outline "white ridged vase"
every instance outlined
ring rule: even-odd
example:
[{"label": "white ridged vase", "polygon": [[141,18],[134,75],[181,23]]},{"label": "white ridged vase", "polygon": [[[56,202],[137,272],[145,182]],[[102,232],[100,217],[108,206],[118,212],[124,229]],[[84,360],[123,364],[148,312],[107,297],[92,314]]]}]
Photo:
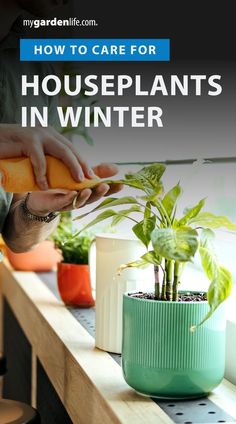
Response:
[{"label": "white ridged vase", "polygon": [[144,269],[129,268],[123,271],[119,277],[117,270],[121,264],[136,260],[146,251],[141,242],[136,239],[122,237],[116,234],[101,234],[96,236],[96,304],[95,309],[96,313],[95,328],[95,346],[108,352],[121,353],[122,335],[122,313],[123,293],[135,290],[148,290],[153,284],[154,274],[152,265]]}]

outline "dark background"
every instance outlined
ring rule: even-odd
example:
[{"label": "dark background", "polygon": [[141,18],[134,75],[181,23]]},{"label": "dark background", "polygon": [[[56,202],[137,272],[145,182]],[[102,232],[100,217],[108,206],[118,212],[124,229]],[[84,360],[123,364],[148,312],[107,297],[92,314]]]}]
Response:
[{"label": "dark background", "polygon": [[26,37],[51,37],[106,38],[171,38],[171,60],[185,60],[189,59],[208,60],[235,60],[235,21],[234,2],[230,1],[219,2],[215,1],[180,1],[176,2],[166,1],[142,1],[130,2],[122,0],[114,2],[98,2],[69,0],[68,5],[52,10],[47,17],[77,17],[81,19],[95,19],[99,25],[95,27],[55,28],[46,28],[27,31]]},{"label": "dark background", "polygon": [[[44,18],[54,18],[63,19],[76,17],[80,19],[93,19],[97,21],[98,26],[62,27],[42,27],[38,29],[18,28],[19,36],[34,38],[170,38],[171,46],[171,62],[76,62],[72,64],[75,72],[83,76],[91,74],[126,74],[130,75],[141,74],[144,87],[149,88],[156,73],[164,76],[168,91],[170,83],[170,75],[182,76],[199,74],[208,77],[213,74],[221,75],[222,92],[220,96],[208,96],[208,83],[204,81],[201,97],[194,94],[193,82],[189,82],[189,96],[183,96],[179,93],[175,96],[164,96],[158,93],[155,97],[136,97],[131,89],[121,97],[116,96],[112,97],[101,96],[95,99],[101,107],[121,105],[126,106],[160,106],[163,110],[163,128],[132,128],[128,118],[124,128],[118,128],[115,121],[110,128],[102,127],[89,129],[97,150],[103,159],[114,161],[129,161],[152,160],[155,156],[158,160],[175,159],[221,157],[235,156],[235,100],[236,94],[235,71],[235,14],[233,8],[233,2],[199,1],[158,2],[150,1],[132,3],[124,0],[109,3],[74,0],[70,0],[66,5],[52,10],[46,14],[37,13]],[[84,142],[80,151],[86,158],[94,153],[92,149],[88,151]],[[54,62],[53,67],[60,72],[61,63]],[[37,5],[54,1],[55,0],[37,0]],[[33,63],[26,63],[30,73]],[[31,4],[30,0],[22,0]]]}]

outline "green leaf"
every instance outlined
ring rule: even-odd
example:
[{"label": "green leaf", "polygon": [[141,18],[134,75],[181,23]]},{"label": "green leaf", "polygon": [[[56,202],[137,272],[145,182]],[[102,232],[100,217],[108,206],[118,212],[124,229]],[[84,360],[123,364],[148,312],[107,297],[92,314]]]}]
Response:
[{"label": "green leaf", "polygon": [[123,270],[129,268],[141,268],[145,267],[149,265],[149,262],[144,259],[140,259],[136,261],[135,261],[125,264],[120,265],[120,266],[117,270],[117,274],[120,275]]},{"label": "green leaf", "polygon": [[171,189],[164,197],[162,201],[162,203],[165,209],[169,216],[170,218],[172,214],[177,200],[178,198],[181,194],[182,190],[179,184],[179,183]]},{"label": "green leaf", "polygon": [[151,203],[148,201],[146,204],[144,212],[144,221],[147,219],[149,219],[151,215]]},{"label": "green leaf", "polygon": [[150,243],[151,237],[151,232],[154,230],[156,222],[156,217],[155,215],[151,216],[151,203],[147,201],[146,206],[144,211],[143,228],[143,232],[144,236],[146,239],[148,244]]},{"label": "green leaf", "polygon": [[178,225],[181,226],[188,224],[186,223],[190,223],[194,222],[191,220],[193,219],[197,216],[204,205],[205,203],[205,198],[202,198],[197,205],[187,210],[183,218],[182,218],[178,221]]},{"label": "green leaf", "polygon": [[122,215],[118,214],[116,215],[112,218],[111,225],[113,227],[117,226],[119,224],[124,220],[125,220],[126,217]]},{"label": "green leaf", "polygon": [[160,265],[161,263],[161,257],[158,255],[157,255],[155,251],[150,251],[141,256],[141,260],[142,259],[151,264],[156,265]]},{"label": "green leaf", "polygon": [[219,266],[217,274],[210,284],[207,295],[207,299],[210,307],[209,311],[204,318],[200,323],[191,327],[191,331],[193,331],[211,317],[214,312],[222,302],[224,302],[229,296],[231,292],[233,286],[231,273],[223,266]]},{"label": "green leaf", "polygon": [[57,247],[61,251],[63,258],[63,262],[77,264],[88,264],[88,259],[90,244],[94,237],[93,233],[86,232],[81,236],[74,238],[73,235],[72,223],[71,214],[67,212],[62,212],[60,216],[60,220],[58,225],[52,234],[50,238],[54,243],[55,247]]},{"label": "green leaf", "polygon": [[137,200],[133,197],[130,197],[126,196],[128,197],[118,198],[114,198],[110,197],[101,202],[100,204],[90,211],[74,218],[73,220],[77,220],[81,219],[94,212],[98,210],[104,209],[107,207],[112,207],[121,205],[126,204],[138,204]]},{"label": "green leaf", "polygon": [[217,276],[215,277],[211,283],[207,294],[208,302],[213,313],[216,309],[223,301],[227,299],[231,292],[232,288],[232,278],[231,274],[225,267],[221,266],[219,266],[219,271]]},{"label": "green leaf", "polygon": [[172,228],[167,228],[155,229],[152,233],[151,239],[152,241],[153,247],[156,253],[157,254],[169,260],[174,260],[182,262],[190,261],[195,254],[198,247],[197,231],[192,229],[191,227],[182,227],[175,230]]},{"label": "green leaf", "polygon": [[132,230],[136,236],[145,246],[147,248],[151,240],[151,234],[155,227],[156,219],[156,218],[154,215],[153,217],[147,218],[145,219],[133,226]]},{"label": "green leaf", "polygon": [[217,259],[214,253],[215,252],[212,252],[206,248],[202,247],[199,248],[199,252],[201,259],[202,267],[205,273],[209,280],[212,280],[217,274],[218,270],[218,266]]},{"label": "green leaf", "polygon": [[[159,199],[163,197],[164,191],[164,187],[162,181],[159,181],[158,186],[156,186],[155,192],[151,192],[151,190],[149,191],[147,195],[142,196],[138,197],[145,202],[150,202],[150,203],[154,202]],[[143,190],[145,191],[144,188]],[[128,183],[127,185],[129,185]]]},{"label": "green leaf", "polygon": [[229,230],[235,231],[236,229],[236,224],[232,223],[227,217],[223,216],[217,216],[211,213],[207,212],[202,212],[198,214],[198,216],[192,218],[189,222],[189,223],[193,223],[197,225],[197,226],[201,226],[210,228],[214,229],[219,228],[225,228]]},{"label": "green leaf", "polygon": [[202,232],[200,242],[199,252],[201,259],[202,267],[205,273],[209,280],[212,280],[216,275],[218,271],[218,263],[214,247],[214,239],[215,235],[212,231],[208,229],[204,229]]},{"label": "green leaf", "polygon": [[113,219],[111,225],[113,226],[117,225],[125,219],[132,213],[137,212],[142,212],[141,207],[137,205],[133,205],[128,209],[121,210],[115,213],[117,214],[113,217]]},{"label": "green leaf", "polygon": [[111,197],[106,199],[98,206],[93,210],[97,210],[102,209],[108,206],[111,207],[127,204],[138,204],[138,202],[134,197],[128,196],[127,197],[117,198],[111,198]]},{"label": "green leaf", "polygon": [[217,259],[214,249],[213,243],[214,233],[210,230],[206,229],[203,233],[203,237],[201,239],[201,245],[199,251],[201,257],[202,265],[204,271],[211,283],[208,290],[207,297],[210,308],[209,312],[207,314],[204,318],[198,325],[192,326],[192,331],[205,322],[213,313],[222,302],[227,299],[231,292],[232,288],[232,277],[229,271],[224,267],[219,265]]},{"label": "green leaf", "polygon": [[135,173],[129,173],[125,175],[125,179],[123,181],[124,184],[140,189],[144,191],[149,195],[157,195],[162,189],[162,184],[160,180],[166,168],[165,165],[158,163],[154,163],[154,164],[147,166],[143,168],[139,171]]},{"label": "green leaf", "polygon": [[200,243],[201,247],[206,247],[214,249],[214,242],[215,236],[214,232],[211,229],[207,228],[203,228],[201,232]]},{"label": "green leaf", "polygon": [[143,220],[132,227],[132,230],[133,232],[136,236],[145,246],[146,247],[148,247],[150,240],[148,241],[143,231]]},{"label": "green leaf", "polygon": [[89,223],[81,230],[77,232],[77,233],[72,236],[75,237],[81,233],[83,231],[97,224],[98,223],[103,221],[107,219],[112,217],[117,214],[115,211],[111,210],[106,210],[108,211],[105,211],[100,214],[93,220]]}]

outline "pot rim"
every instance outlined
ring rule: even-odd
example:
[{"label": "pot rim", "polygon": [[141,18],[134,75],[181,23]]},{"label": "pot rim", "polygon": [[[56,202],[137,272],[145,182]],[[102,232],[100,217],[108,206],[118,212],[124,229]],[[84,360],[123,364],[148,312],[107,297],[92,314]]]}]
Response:
[{"label": "pot rim", "polygon": [[[207,300],[203,301],[193,301],[189,302],[189,301],[182,302],[170,301],[166,300],[166,301],[161,300],[147,299],[135,297],[128,296],[130,295],[128,294],[137,293],[139,292],[136,290],[134,291],[128,291],[124,293],[123,292],[123,297],[124,297],[128,298],[133,300],[131,301],[150,302],[160,304],[170,304],[177,305],[175,304],[182,305],[197,304],[201,305],[203,304],[207,304],[208,302]],[[200,294],[205,294],[207,293],[206,291],[194,290],[180,290],[179,293],[190,293],[197,294],[202,293]],[[154,292],[150,291],[146,293],[152,293]]]}]

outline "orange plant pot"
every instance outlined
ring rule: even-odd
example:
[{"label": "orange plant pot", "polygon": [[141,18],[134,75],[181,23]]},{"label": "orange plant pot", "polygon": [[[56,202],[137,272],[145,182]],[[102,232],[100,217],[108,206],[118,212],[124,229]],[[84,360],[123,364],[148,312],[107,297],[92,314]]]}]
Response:
[{"label": "orange plant pot", "polygon": [[51,271],[55,267],[57,263],[61,261],[62,256],[59,250],[54,247],[54,243],[49,240],[45,240],[38,245],[34,250],[28,252],[20,253],[16,253],[6,246],[6,255],[10,263],[15,270],[24,271],[43,272]]},{"label": "orange plant pot", "polygon": [[95,302],[92,295],[90,279],[89,266],[87,265],[74,264],[64,263],[57,263],[57,275],[58,289],[61,297],[65,304],[75,306],[85,307],[89,307],[94,306]]}]

